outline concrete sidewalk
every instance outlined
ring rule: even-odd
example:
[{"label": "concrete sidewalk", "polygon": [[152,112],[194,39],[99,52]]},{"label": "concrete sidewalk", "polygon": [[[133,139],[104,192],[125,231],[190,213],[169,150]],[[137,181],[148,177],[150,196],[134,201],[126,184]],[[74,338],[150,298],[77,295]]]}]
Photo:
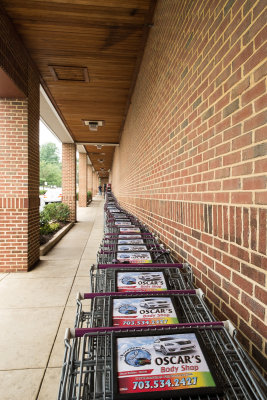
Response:
[{"label": "concrete sidewalk", "polygon": [[5,274],[0,274],[0,400],[57,400],[60,374],[64,350],[64,335],[66,327],[73,327],[74,323],[76,307],[75,298],[78,291],[84,292],[89,290],[89,266],[96,261],[96,254],[103,236],[103,198],[96,196],[88,208],[78,208],[78,221],[72,229],[66,235],[47,255],[42,257],[36,268],[29,273]]}]

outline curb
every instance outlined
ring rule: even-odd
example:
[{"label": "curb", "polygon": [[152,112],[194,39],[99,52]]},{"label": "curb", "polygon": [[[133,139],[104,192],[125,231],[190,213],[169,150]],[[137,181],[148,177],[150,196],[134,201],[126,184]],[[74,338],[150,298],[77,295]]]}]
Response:
[{"label": "curb", "polygon": [[55,234],[54,237],[45,244],[41,246],[40,247],[40,256],[42,256],[44,255],[54,247],[69,230],[73,227],[74,223],[75,222],[71,222],[68,224]]}]

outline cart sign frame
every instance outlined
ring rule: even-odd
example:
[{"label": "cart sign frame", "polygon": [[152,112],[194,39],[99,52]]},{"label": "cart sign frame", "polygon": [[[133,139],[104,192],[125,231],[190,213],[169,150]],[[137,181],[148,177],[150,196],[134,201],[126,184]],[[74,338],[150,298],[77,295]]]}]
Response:
[{"label": "cart sign frame", "polygon": [[[161,292],[166,290],[170,290],[170,286],[164,270],[158,269],[151,271],[151,269],[141,268],[143,269],[134,270],[134,268],[128,269],[128,268],[121,271],[116,271],[116,277],[115,281],[116,287],[116,292],[135,291],[142,291],[147,292],[156,290]],[[130,279],[127,285],[127,278],[123,283],[123,278],[127,277],[132,278],[132,282]],[[151,276],[152,280],[148,278]]]},{"label": "cart sign frame", "polygon": [[144,292],[144,296],[139,295],[128,298],[124,296],[120,296],[112,297],[112,301],[110,309],[110,319],[112,326],[127,326],[131,327],[138,326],[149,326],[153,327],[160,325],[179,324],[180,312],[174,297],[161,295],[164,292],[160,292],[160,296],[154,296],[156,295],[149,296],[149,293]]},{"label": "cart sign frame", "polygon": [[223,393],[219,378],[215,369],[212,355],[208,351],[196,329],[175,330],[166,328],[160,331],[141,332],[114,333],[112,342],[113,348],[113,364],[114,400],[144,400],[144,394],[147,399],[176,399],[191,396],[200,396],[206,399],[208,395],[219,395]]}]

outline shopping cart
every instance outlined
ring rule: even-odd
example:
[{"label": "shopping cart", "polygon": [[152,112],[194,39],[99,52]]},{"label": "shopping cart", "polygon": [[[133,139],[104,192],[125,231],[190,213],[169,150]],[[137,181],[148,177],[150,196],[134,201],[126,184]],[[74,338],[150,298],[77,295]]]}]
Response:
[{"label": "shopping cart", "polygon": [[149,264],[137,265],[133,264],[111,265],[98,265],[100,266],[92,265],[90,272],[90,285],[92,293],[117,292],[117,285],[118,273],[126,272],[133,273],[131,272],[143,273],[144,271],[149,272],[159,271],[159,270],[163,269],[167,285],[167,290],[180,290],[195,289],[193,283],[193,275],[191,266],[186,263],[182,264],[158,264],[154,265]]},{"label": "shopping cart", "polygon": [[[154,399],[187,400],[231,400],[235,399],[242,400],[266,400],[267,387],[260,373],[240,346],[235,337],[229,333],[235,331],[228,321],[220,322],[190,323],[166,327],[132,328],[123,329],[114,327],[102,328],[87,328],[67,329],[65,337],[65,350],[58,400],[112,400],[117,397],[120,377],[117,372],[118,366],[118,341],[122,338],[132,341],[137,339],[142,340],[153,337],[155,338],[173,335],[185,336],[193,332],[202,344],[202,349],[208,355],[209,367],[218,381],[218,392],[211,395],[203,390],[198,394],[193,390],[193,395],[189,394],[185,397],[181,390],[162,391],[158,392],[153,385],[143,392],[139,393],[129,398],[141,399],[152,394]],[[120,395],[121,399],[130,397]],[[163,386],[167,382],[163,380]]]},{"label": "shopping cart", "polygon": [[[133,300],[144,299],[140,301],[149,307],[149,302],[156,302],[160,309],[162,302],[159,300],[168,298],[167,303],[172,302],[171,306],[174,307],[174,312],[180,323],[197,322],[202,322],[215,321],[215,317],[211,313],[204,300],[204,294],[200,288],[196,290],[169,290],[161,292],[145,292],[141,291],[137,292],[128,292],[120,293],[116,292],[108,293],[77,293],[77,308],[75,324],[75,328],[104,327],[113,325],[113,310],[118,302],[126,307],[123,311],[122,318],[126,315],[131,316]],[[146,324],[150,321],[146,318],[142,320],[136,320],[138,324]],[[90,301],[90,311],[83,311],[83,304],[87,305]],[[157,323],[155,317],[150,324]],[[162,314],[166,314],[165,308]],[[145,312],[145,308],[143,308],[142,312]],[[123,323],[127,325],[127,320]],[[131,323],[136,322],[131,320]]]},{"label": "shopping cart", "polygon": [[97,254],[97,262],[100,264],[110,264],[108,263],[116,264],[125,263],[129,264],[152,263],[172,263],[173,261],[169,250],[167,250],[159,246],[150,246],[150,248],[139,251],[135,250],[125,250],[115,251],[112,249],[100,249]]}]

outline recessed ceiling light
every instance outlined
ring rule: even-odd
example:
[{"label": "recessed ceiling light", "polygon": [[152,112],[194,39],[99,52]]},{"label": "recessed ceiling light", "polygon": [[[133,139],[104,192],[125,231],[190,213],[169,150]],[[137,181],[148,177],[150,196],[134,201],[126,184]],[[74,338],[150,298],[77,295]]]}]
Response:
[{"label": "recessed ceiling light", "polygon": [[99,126],[104,126],[105,122],[104,120],[83,120],[84,124],[89,127],[89,130],[92,131],[97,131]]}]

